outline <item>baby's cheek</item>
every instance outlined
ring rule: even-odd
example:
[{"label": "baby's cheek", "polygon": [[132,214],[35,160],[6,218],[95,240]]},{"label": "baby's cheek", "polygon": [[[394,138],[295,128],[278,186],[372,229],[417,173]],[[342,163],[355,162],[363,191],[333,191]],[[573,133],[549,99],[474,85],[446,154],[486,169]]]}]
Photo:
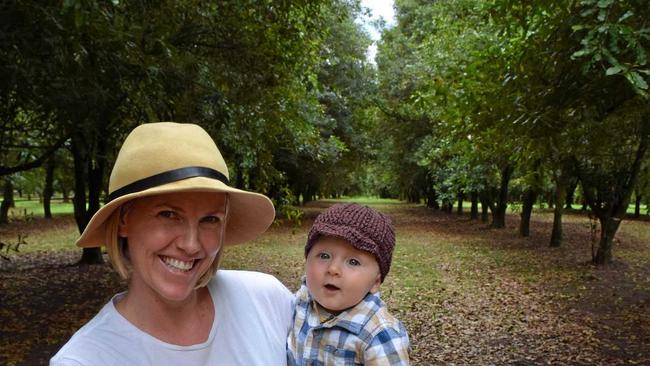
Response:
[{"label": "baby's cheek", "polygon": [[318,272],[317,266],[311,265],[306,265],[305,269],[307,286],[311,291],[311,285],[314,283],[318,282],[319,277]]}]

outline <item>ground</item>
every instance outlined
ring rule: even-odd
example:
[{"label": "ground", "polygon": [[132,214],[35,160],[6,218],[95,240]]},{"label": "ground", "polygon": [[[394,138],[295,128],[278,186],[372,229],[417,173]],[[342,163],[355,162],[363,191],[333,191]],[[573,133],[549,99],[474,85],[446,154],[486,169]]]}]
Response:
[{"label": "ground", "polygon": [[[585,215],[578,212],[566,214],[564,222],[565,241],[560,248],[548,248],[552,216],[546,212],[534,215],[530,238],[522,238],[517,235],[518,215],[509,214],[507,229],[496,230],[462,215],[432,211],[424,207],[394,202],[372,205],[391,216],[396,224],[397,244],[391,271],[382,287],[382,296],[393,313],[406,324],[412,344],[411,356],[414,365],[650,365],[650,222],[625,220],[614,247],[615,263],[599,268],[590,264],[592,245],[599,235]],[[67,249],[43,250],[18,255],[10,254],[11,262],[0,259],[0,365],[43,365],[78,328],[91,318],[112,295],[126,287],[108,266],[73,266],[81,253],[71,246]],[[296,290],[302,271],[302,248],[309,225],[317,213],[332,203],[323,201],[307,205],[301,224],[278,223],[254,243],[228,248],[222,267],[258,270],[274,274],[292,290]],[[0,228],[0,239],[14,238],[20,233],[28,233],[33,240],[44,240],[55,231],[74,233],[74,224],[70,216],[60,216],[51,221],[36,219]]]}]

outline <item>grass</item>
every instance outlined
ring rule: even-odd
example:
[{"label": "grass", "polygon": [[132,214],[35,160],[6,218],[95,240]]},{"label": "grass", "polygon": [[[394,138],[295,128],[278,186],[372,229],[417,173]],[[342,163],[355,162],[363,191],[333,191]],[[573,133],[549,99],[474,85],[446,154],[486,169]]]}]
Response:
[{"label": "grass", "polygon": [[[10,231],[0,231],[0,240],[11,243],[17,242],[19,235],[26,236],[27,245],[22,245],[19,250],[24,253],[29,253],[45,251],[67,251],[76,249],[74,243],[79,235],[75,224],[71,216],[73,209],[72,203],[64,203],[60,200],[53,200],[51,208],[55,221],[54,225],[49,225],[46,231],[35,230],[21,231],[20,226]],[[34,200],[17,200],[15,208],[10,209],[10,220],[14,221],[23,222],[43,217],[42,202]],[[343,202],[354,202],[388,210],[397,205],[403,205],[403,201],[374,197],[353,196],[318,201],[329,204]],[[624,220],[621,230],[639,239],[650,243],[650,231],[643,229],[645,225],[641,222]],[[403,270],[407,270],[414,266],[421,265],[418,251],[423,249],[415,242],[412,247],[416,255],[405,249],[403,255],[413,258],[412,264],[406,265]],[[590,224],[582,215],[564,215],[563,222],[568,223],[581,223],[586,226]],[[538,220],[552,222],[552,215],[548,214],[548,210],[536,208],[534,213]],[[431,274],[429,267],[424,266],[418,270]],[[479,248],[483,245],[483,241],[477,241],[472,247]],[[495,263],[505,263],[506,259],[494,258]],[[406,237],[405,241],[422,240],[421,238],[412,238]],[[515,205],[511,213],[519,214],[518,209]],[[292,231],[295,235],[295,227]],[[465,213],[469,212],[468,208]]]},{"label": "grass", "polygon": [[395,199],[382,198],[374,196],[345,196],[335,199],[325,199],[320,202],[351,202],[368,205],[390,205],[399,204],[403,202],[401,200]]},{"label": "grass", "polygon": [[[17,219],[23,219],[27,216],[39,217],[43,217],[43,211],[42,202],[35,200],[26,200],[22,199],[15,202],[15,208],[10,209],[10,216]],[[395,199],[381,198],[374,196],[344,196],[340,198],[320,200],[323,202],[352,202],[369,205],[393,205],[402,203],[402,201]],[[73,207],[72,202],[63,203],[61,199],[52,200],[51,209],[53,215],[69,214],[73,214]],[[521,204],[515,203],[509,205],[509,213],[520,213],[521,209]],[[535,211],[547,211],[552,210],[546,205],[535,205]],[[463,201],[463,210],[466,214],[471,208],[471,202],[467,201]],[[629,204],[627,211],[628,214],[633,214],[635,210],[634,204]],[[640,208],[642,213],[648,213],[648,205],[642,204]],[[457,206],[455,203],[454,212],[456,212]],[[574,205],[575,208],[579,208],[579,205]],[[479,202],[479,210],[482,208]]]},{"label": "grass", "polygon": [[[31,216],[36,217],[43,217],[44,213],[43,208],[43,203],[36,200],[16,200],[14,208],[10,209],[10,217],[21,219]],[[51,205],[51,211],[53,215],[72,214],[73,212],[73,206],[72,202],[64,203],[60,200],[52,200]]]}]

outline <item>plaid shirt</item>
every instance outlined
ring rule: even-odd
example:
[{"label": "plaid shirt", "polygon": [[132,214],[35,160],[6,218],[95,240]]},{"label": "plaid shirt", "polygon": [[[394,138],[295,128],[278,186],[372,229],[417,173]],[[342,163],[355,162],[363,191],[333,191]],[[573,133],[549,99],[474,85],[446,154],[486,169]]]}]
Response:
[{"label": "plaid shirt", "polygon": [[[296,304],[293,327],[289,335],[287,357],[289,366],[364,365],[368,366],[389,365],[409,365],[408,349],[409,343],[407,332],[401,322],[391,315],[377,294],[369,294],[357,305],[337,315],[327,314],[321,318],[315,308],[316,304],[310,295],[304,282],[296,294]],[[323,309],[319,306],[319,312],[324,313]]]}]

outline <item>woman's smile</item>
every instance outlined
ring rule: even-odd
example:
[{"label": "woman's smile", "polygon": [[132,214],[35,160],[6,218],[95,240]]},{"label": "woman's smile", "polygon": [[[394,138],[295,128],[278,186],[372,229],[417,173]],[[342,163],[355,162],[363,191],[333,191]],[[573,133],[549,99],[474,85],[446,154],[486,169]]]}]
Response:
[{"label": "woman's smile", "polygon": [[194,265],[198,260],[185,261],[162,255],[158,257],[171,269],[175,271],[179,271],[184,272],[190,271],[194,266]]}]

